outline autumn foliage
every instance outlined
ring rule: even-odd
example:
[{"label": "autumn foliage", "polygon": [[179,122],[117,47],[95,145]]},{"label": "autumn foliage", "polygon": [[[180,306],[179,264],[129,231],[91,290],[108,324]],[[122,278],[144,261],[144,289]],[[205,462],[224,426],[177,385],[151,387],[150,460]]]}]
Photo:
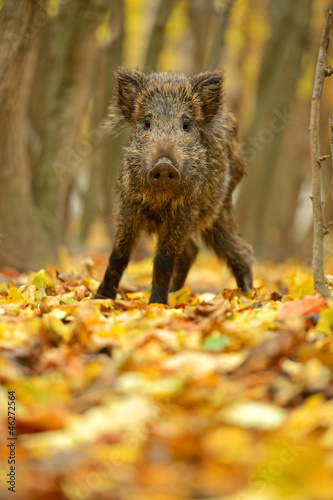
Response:
[{"label": "autumn foliage", "polygon": [[[92,300],[104,263],[86,260],[71,266],[76,272],[50,268],[33,274],[17,275],[9,269],[3,270],[0,298],[1,391],[2,411],[1,424],[2,498],[29,499],[177,500],[196,499],[333,500],[333,303],[313,294],[310,271],[290,264],[278,267],[260,266],[255,269],[255,289],[251,295],[243,295],[236,289],[221,289],[221,267],[215,260],[199,260],[189,276],[190,286],[169,295],[169,306],[147,304],[150,291],[137,288],[138,283],[145,285],[151,280],[148,262],[132,263],[126,282],[115,300]],[[7,416],[8,391],[15,394],[16,478],[16,494],[6,490],[9,430]],[[329,287],[333,286],[333,278],[329,276]]]}]

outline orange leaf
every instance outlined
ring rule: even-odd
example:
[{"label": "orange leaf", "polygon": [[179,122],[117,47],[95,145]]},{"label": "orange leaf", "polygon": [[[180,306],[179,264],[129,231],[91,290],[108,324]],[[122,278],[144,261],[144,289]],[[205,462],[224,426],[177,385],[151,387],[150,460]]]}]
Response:
[{"label": "orange leaf", "polygon": [[298,317],[319,312],[321,308],[325,307],[326,303],[323,297],[319,295],[312,296],[306,296],[300,299],[290,302],[285,303],[281,308],[278,314],[276,319],[279,320]]}]

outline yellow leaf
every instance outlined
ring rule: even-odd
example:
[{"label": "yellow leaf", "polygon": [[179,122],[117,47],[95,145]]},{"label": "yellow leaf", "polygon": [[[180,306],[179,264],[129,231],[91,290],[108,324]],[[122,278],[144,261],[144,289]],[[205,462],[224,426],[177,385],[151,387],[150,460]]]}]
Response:
[{"label": "yellow leaf", "polygon": [[56,308],[53,309],[53,310],[45,314],[44,316],[52,316],[60,320],[64,319],[68,314],[68,311],[64,309]]},{"label": "yellow leaf", "polygon": [[10,280],[10,286],[8,290],[8,302],[15,303],[19,302],[24,301],[24,298],[22,294],[17,289]]},{"label": "yellow leaf", "polygon": [[70,325],[64,324],[61,320],[56,317],[49,315],[43,317],[43,324],[48,333],[54,342],[57,344],[62,340],[68,341],[71,336],[71,330]]},{"label": "yellow leaf", "polygon": [[288,290],[288,294],[296,298],[300,298],[306,295],[314,295],[313,280],[312,274],[309,270],[305,270],[297,266],[289,275]]},{"label": "yellow leaf", "polygon": [[32,280],[31,284],[37,288],[35,289],[39,289],[43,287],[46,288],[44,289],[48,288],[55,292],[55,288],[54,284],[51,280],[51,278],[46,272],[43,268],[37,273],[35,274]]},{"label": "yellow leaf", "polygon": [[174,307],[175,306],[181,304],[188,304],[189,302],[190,297],[191,293],[191,288],[187,285],[181,289],[174,292],[170,292],[168,300],[169,305]]},{"label": "yellow leaf", "polygon": [[21,290],[20,290],[23,297],[26,301],[28,303],[34,303],[36,299],[36,290],[35,286],[31,285],[27,285],[23,287],[21,287]]},{"label": "yellow leaf", "polygon": [[328,335],[331,334],[333,327],[333,300],[329,300],[329,307],[321,310],[320,315],[320,316],[316,329],[317,330]]}]

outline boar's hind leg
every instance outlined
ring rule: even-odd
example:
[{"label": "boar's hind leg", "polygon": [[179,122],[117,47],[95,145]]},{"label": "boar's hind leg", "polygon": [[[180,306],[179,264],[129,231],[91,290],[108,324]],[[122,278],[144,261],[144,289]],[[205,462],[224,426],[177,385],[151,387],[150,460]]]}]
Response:
[{"label": "boar's hind leg", "polygon": [[231,269],[236,279],[238,287],[244,292],[252,289],[252,250],[249,244],[244,240],[240,234],[237,221],[232,208],[222,215],[220,213],[220,219],[216,221],[213,227],[203,233],[204,240],[208,246],[212,248],[220,259],[226,259],[227,264]]},{"label": "boar's hind leg", "polygon": [[184,246],[182,251],[176,260],[170,291],[174,291],[179,290],[183,286],[188,273],[190,268],[194,261],[198,252],[198,248],[191,238]]},{"label": "boar's hind leg", "polygon": [[106,271],[103,280],[99,286],[94,298],[109,298],[114,299],[116,296],[119,283],[123,273],[129,262],[130,256],[138,236],[137,231],[135,231],[131,224],[127,225],[122,221],[118,228],[115,239],[114,247],[110,256]]}]

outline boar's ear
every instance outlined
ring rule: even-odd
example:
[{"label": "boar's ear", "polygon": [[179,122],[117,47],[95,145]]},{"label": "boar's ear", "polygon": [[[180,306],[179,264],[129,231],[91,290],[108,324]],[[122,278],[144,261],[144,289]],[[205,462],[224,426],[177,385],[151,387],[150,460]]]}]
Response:
[{"label": "boar's ear", "polygon": [[191,79],[194,91],[198,94],[202,104],[202,111],[205,120],[211,120],[219,110],[223,102],[223,74],[219,71],[207,71],[193,76]]},{"label": "boar's ear", "polygon": [[115,102],[119,112],[122,114],[126,121],[130,121],[136,99],[139,92],[143,87],[147,77],[139,71],[121,67],[117,69],[115,75],[116,81]]}]

